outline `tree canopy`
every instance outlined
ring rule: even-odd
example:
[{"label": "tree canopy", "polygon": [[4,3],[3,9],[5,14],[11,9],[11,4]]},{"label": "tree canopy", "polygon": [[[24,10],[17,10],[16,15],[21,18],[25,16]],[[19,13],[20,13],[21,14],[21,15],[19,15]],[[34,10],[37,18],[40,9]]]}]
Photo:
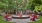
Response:
[{"label": "tree canopy", "polygon": [[34,10],[38,8],[42,9],[42,0],[0,0],[0,10],[4,10],[2,9],[9,10],[15,9],[20,10],[28,10],[29,9],[33,11]]}]

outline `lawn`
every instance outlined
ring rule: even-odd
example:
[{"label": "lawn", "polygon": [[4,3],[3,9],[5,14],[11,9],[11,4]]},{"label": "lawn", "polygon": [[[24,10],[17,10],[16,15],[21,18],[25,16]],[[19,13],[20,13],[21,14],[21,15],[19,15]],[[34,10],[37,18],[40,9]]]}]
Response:
[{"label": "lawn", "polygon": [[[7,22],[2,20],[3,16],[0,16],[0,23],[15,23],[13,22]],[[42,23],[42,16],[40,16],[40,20],[39,21],[31,22],[29,23]]]}]

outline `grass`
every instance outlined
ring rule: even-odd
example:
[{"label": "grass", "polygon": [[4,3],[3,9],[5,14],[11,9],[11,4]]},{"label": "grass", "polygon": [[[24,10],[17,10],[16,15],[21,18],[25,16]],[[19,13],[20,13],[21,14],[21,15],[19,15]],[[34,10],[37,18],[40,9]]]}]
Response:
[{"label": "grass", "polygon": [[7,22],[2,20],[3,16],[0,16],[0,23],[16,23],[14,22]]},{"label": "grass", "polygon": [[38,17],[41,19],[39,21],[29,22],[32,23],[42,23],[42,16]]}]

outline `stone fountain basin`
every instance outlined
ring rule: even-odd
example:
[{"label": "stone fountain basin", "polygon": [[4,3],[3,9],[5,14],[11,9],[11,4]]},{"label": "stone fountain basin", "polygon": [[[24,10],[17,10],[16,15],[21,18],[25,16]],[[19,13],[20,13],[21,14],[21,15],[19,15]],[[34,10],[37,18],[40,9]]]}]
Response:
[{"label": "stone fountain basin", "polygon": [[25,19],[29,18],[29,15],[22,15],[22,17],[21,17],[18,15],[13,15],[13,18],[18,19]]},{"label": "stone fountain basin", "polygon": [[[22,15],[22,17],[29,17],[29,15]],[[21,17],[18,15],[13,15],[13,17]]]}]

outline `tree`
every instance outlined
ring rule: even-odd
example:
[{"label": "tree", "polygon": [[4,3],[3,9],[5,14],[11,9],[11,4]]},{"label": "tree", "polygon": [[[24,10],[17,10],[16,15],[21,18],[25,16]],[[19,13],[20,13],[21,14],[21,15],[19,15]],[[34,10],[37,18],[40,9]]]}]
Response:
[{"label": "tree", "polygon": [[42,10],[41,4],[40,6],[35,6],[35,9],[33,9],[37,12],[41,12]]},{"label": "tree", "polygon": [[1,9],[6,9],[8,6],[7,2],[8,4],[7,0],[0,0],[0,9],[3,10]]},{"label": "tree", "polygon": [[41,5],[39,4],[41,4],[41,0],[33,0],[33,3]]},{"label": "tree", "polygon": [[42,8],[41,5],[42,7],[42,1],[40,0],[34,0],[31,2],[35,4],[35,8],[34,6],[35,9],[33,9],[37,12],[41,12]]}]

